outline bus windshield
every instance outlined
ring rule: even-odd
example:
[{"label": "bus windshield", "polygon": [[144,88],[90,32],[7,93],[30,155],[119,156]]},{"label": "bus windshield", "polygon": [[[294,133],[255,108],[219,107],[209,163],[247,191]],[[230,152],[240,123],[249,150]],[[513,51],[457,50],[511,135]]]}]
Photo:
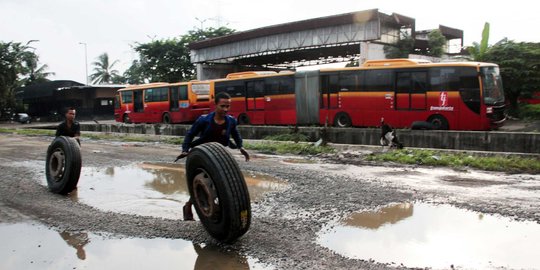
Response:
[{"label": "bus windshield", "polygon": [[498,67],[494,66],[488,67],[482,67],[481,69],[483,89],[484,103],[487,105],[494,105],[503,104],[505,100],[504,95],[502,81]]}]

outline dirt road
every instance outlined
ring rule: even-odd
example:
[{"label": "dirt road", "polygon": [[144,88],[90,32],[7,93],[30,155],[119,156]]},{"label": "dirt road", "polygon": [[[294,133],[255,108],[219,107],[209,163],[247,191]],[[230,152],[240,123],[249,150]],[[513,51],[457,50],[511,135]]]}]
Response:
[{"label": "dirt road", "polygon": [[[494,173],[470,170],[459,171],[443,168],[422,168],[389,164],[379,165],[349,165],[347,159],[341,159],[339,164],[328,159],[307,159],[296,156],[271,156],[254,153],[251,162],[245,162],[239,153],[233,152],[242,170],[272,177],[286,183],[287,187],[266,194],[252,204],[253,219],[250,231],[233,245],[224,246],[211,239],[199,223],[183,221],[178,218],[160,217],[117,210],[103,210],[100,206],[50,193],[46,188],[44,175],[45,151],[52,137],[0,134],[0,224],[17,224],[30,221],[50,227],[54,230],[104,234],[120,237],[183,239],[197,245],[213,245],[220,253],[232,252],[258,261],[250,268],[277,269],[384,269],[397,267],[470,268],[498,267],[509,268],[519,267],[540,268],[538,262],[530,261],[526,255],[531,248],[523,244],[524,259],[517,265],[503,261],[499,262],[496,255],[487,255],[486,264],[478,264],[450,256],[448,262],[411,261],[404,250],[397,252],[395,257],[385,258],[355,253],[366,236],[354,236],[361,231],[367,233],[407,222],[416,215],[434,209],[426,218],[442,212],[452,215],[453,211],[465,210],[486,224],[493,216],[494,224],[509,223],[503,227],[527,225],[533,240],[540,236],[540,175]],[[82,140],[83,170],[106,168],[120,168],[146,162],[169,164],[179,152],[178,147],[172,145]],[[78,196],[84,198],[88,192],[101,198],[99,187],[109,180],[105,178],[100,182],[79,182]],[[110,192],[130,193],[129,184],[122,184]],[[353,230],[338,241],[333,242],[344,227]],[[425,219],[412,226],[427,232]],[[515,246],[497,247],[508,253],[516,252]],[[389,253],[392,244],[388,244],[381,253]],[[444,255],[451,251],[450,247],[437,252]],[[448,220],[455,228],[464,225]],[[182,206],[182,198],[174,206]],[[377,239],[376,244],[389,240]],[[412,227],[402,229],[411,233]],[[166,268],[177,268],[172,264]],[[0,252],[0,258],[7,255]],[[409,245],[405,250],[414,249]],[[485,249],[491,244],[485,243]]]}]

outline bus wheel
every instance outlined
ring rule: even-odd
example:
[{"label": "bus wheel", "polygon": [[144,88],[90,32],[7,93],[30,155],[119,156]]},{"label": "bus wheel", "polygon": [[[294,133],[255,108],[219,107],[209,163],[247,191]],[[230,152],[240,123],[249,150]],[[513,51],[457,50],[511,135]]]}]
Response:
[{"label": "bus wheel", "polygon": [[163,116],[162,121],[165,124],[170,124],[171,122],[170,115],[167,113],[166,112]]},{"label": "bus wheel", "polygon": [[230,153],[220,143],[207,143],[198,146],[191,150],[186,161],[186,178],[190,194],[197,213],[204,227],[211,236],[220,241],[227,243],[231,243],[246,233],[249,228],[251,220],[251,216],[250,199],[246,183],[242,173],[237,163]]},{"label": "bus wheel", "polygon": [[67,194],[76,188],[80,174],[82,161],[81,160],[80,147],[78,143],[75,139],[70,137],[61,136],[55,138],[49,147],[48,146],[46,161],[46,176],[49,190],[54,193],[63,194],[63,195]]},{"label": "bus wheel", "polygon": [[124,114],[123,117],[123,123],[131,123],[131,120],[128,114]]},{"label": "bus wheel", "polygon": [[337,113],[334,119],[334,126],[339,127],[350,127],[352,124],[351,120],[348,114],[343,112]]},{"label": "bus wheel", "polygon": [[449,129],[449,125],[448,122],[445,117],[444,117],[440,115],[431,115],[433,116],[429,117],[428,122],[432,124],[433,128],[433,129],[442,130],[447,130]]},{"label": "bus wheel", "polygon": [[248,125],[250,124],[250,120],[248,116],[249,115],[244,114],[240,114],[242,115],[239,115],[238,119],[238,123],[241,125]]}]

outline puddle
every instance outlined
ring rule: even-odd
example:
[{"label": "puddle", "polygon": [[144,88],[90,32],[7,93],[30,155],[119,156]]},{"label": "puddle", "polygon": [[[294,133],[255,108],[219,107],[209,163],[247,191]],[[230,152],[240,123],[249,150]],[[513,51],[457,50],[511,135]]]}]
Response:
[{"label": "puddle", "polygon": [[388,206],[377,211],[355,213],[338,223],[323,229],[318,238],[318,243],[346,257],[388,263],[395,265],[403,264],[407,267],[425,267],[450,269],[451,267],[469,269],[504,267],[509,268],[539,268],[538,251],[538,243],[540,243],[540,225],[533,222],[519,222],[506,218],[464,210],[446,205],[434,205],[422,203],[402,203]]},{"label": "puddle", "polygon": [[481,179],[473,178],[464,178],[456,176],[450,175],[448,176],[444,176],[440,178],[443,181],[450,184],[458,186],[467,187],[479,187],[495,185],[506,185],[510,184],[509,182],[499,181]]},{"label": "puddle", "polygon": [[[70,194],[70,198],[97,208],[101,210],[174,219],[182,219],[182,207],[189,198],[189,192],[186,184],[184,167],[177,164],[143,163],[139,164],[121,167],[111,167],[105,168],[83,167],[79,181],[78,189]],[[244,172],[244,177],[247,184],[252,202],[260,200],[269,192],[284,190],[287,186],[286,182],[277,179],[266,175]]]},{"label": "puddle", "polygon": [[84,232],[57,232],[40,225],[33,225],[25,223],[17,224],[0,224],[0,238],[3,242],[0,246],[0,269],[194,269],[198,270],[219,269],[233,270],[240,269],[270,269],[270,267],[260,264],[256,259],[233,252],[222,251],[215,246],[194,244],[187,240],[156,238],[152,239],[132,238],[112,238]]}]

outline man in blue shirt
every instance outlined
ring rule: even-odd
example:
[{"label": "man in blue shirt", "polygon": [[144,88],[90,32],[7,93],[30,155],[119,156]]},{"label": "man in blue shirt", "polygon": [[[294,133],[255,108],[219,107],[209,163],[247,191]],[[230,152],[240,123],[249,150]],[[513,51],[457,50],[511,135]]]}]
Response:
[{"label": "man in blue shirt", "polygon": [[[215,95],[215,111],[207,115],[200,116],[192,126],[185,137],[182,146],[182,152],[177,158],[177,160],[187,156],[191,148],[204,143],[213,142],[218,142],[224,146],[228,146],[232,148],[238,148],[248,162],[250,158],[249,155],[243,147],[243,141],[237,129],[237,122],[235,118],[227,114],[230,108],[231,102],[231,96],[224,92],[221,92]],[[184,220],[193,220],[193,217],[191,209],[192,202],[191,198],[183,207]],[[193,140],[196,135],[200,135],[199,139]],[[234,145],[230,140],[231,136],[235,143]]]},{"label": "man in blue shirt", "polygon": [[68,108],[65,114],[65,120],[57,126],[56,132],[55,136],[58,137],[59,136],[63,136],[74,137],[80,145],[80,126],[79,122],[75,121],[76,112],[75,108],[71,107],[69,108]]}]

